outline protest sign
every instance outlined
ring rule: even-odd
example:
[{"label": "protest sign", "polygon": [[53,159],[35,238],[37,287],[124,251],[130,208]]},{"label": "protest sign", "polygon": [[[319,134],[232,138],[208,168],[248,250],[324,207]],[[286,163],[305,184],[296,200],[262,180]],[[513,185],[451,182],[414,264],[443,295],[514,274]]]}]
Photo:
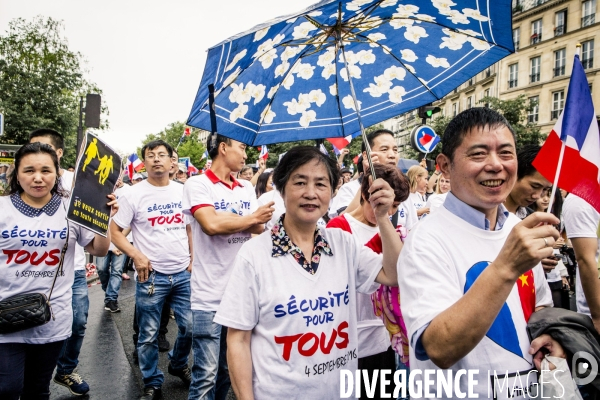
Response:
[{"label": "protest sign", "polygon": [[121,158],[116,152],[94,135],[87,133],[84,150],[77,164],[67,219],[98,234],[106,237],[110,218],[110,208],[106,204],[109,200],[106,196],[112,193],[121,172]]}]

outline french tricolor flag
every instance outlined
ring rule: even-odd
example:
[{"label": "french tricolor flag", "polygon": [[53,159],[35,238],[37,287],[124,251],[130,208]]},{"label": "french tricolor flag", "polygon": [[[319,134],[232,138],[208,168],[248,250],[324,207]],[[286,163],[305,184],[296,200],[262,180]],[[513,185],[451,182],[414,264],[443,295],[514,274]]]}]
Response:
[{"label": "french tricolor flag", "polygon": [[266,160],[268,157],[268,149],[266,145],[262,145],[261,148],[259,158]]},{"label": "french tricolor flag", "polygon": [[130,180],[132,179],[135,172],[138,172],[144,168],[144,165],[142,161],[138,158],[137,154],[134,153],[127,158],[126,168],[128,176],[129,176]]},{"label": "french tricolor flag", "polygon": [[[331,138],[325,139],[328,141],[333,145],[335,154],[339,156],[339,151],[347,146],[352,140],[352,135],[348,135],[348,136],[340,138]],[[335,151],[338,150],[338,152]]]},{"label": "french tricolor flag", "polygon": [[534,167],[547,179],[553,182],[559,187],[582,198],[600,212],[600,134],[588,82],[578,55],[576,54],[564,109],[533,163]]}]

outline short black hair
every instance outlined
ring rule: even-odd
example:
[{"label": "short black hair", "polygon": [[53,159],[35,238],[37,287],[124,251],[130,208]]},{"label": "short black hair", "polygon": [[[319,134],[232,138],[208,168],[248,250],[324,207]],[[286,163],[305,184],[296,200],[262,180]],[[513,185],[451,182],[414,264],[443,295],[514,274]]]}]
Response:
[{"label": "short black hair", "polygon": [[145,154],[146,150],[152,150],[158,147],[163,146],[165,147],[167,151],[170,158],[173,156],[173,149],[171,145],[170,145],[166,142],[162,140],[154,140],[142,146],[141,152],[142,160],[145,160]]},{"label": "short black hair", "polygon": [[[379,129],[375,131],[368,134],[367,135],[367,140],[369,144],[369,147],[373,147],[374,142],[375,138],[382,135],[387,134],[391,135],[392,137],[394,136],[393,132],[387,129]],[[364,142],[363,141],[361,148],[361,152],[365,152],[366,151],[366,147]]]},{"label": "short black hair", "polygon": [[206,147],[208,151],[209,156],[213,161],[218,155],[218,150],[220,143],[226,143],[227,147],[232,145],[232,140],[225,136],[218,134],[216,135],[216,139],[214,143],[212,143],[213,134],[212,134],[207,137]]},{"label": "short black hair", "polygon": [[364,156],[360,155],[357,162],[357,172],[360,174],[364,172],[363,161],[363,157]]},{"label": "short black hair", "polygon": [[273,182],[277,190],[283,194],[288,180],[293,172],[302,166],[314,160],[324,164],[327,169],[332,193],[335,191],[341,175],[336,162],[328,156],[322,153],[318,147],[308,146],[297,146],[289,150],[281,159],[273,172]]},{"label": "short black hair", "polygon": [[348,173],[352,174],[352,172],[347,168],[343,168],[340,170],[340,174]]},{"label": "short black hair", "polygon": [[517,153],[518,168],[517,173],[517,179],[520,180],[525,177],[532,175],[537,171],[532,164],[540,150],[541,146],[534,144],[530,144],[522,147]]},{"label": "short black hair", "polygon": [[48,137],[51,141],[53,146],[56,150],[61,149],[64,151],[64,139],[62,135],[58,132],[52,129],[46,128],[42,128],[32,131],[29,135],[29,143],[33,139],[37,137]]},{"label": "short black hair", "polygon": [[455,150],[461,145],[463,139],[470,130],[477,127],[484,127],[489,126],[490,129],[504,126],[508,128],[512,134],[516,142],[514,130],[506,119],[501,114],[496,111],[486,107],[474,107],[461,112],[451,120],[446,129],[441,140],[442,142],[442,148],[441,153],[446,155],[452,162]]}]

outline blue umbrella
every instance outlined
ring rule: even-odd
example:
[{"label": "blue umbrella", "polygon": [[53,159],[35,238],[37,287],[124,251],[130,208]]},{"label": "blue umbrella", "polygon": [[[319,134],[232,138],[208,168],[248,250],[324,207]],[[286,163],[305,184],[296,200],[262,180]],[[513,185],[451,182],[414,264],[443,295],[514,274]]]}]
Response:
[{"label": "blue umbrella", "polygon": [[439,99],[479,72],[513,52],[511,17],[511,0],[414,0],[414,5],[396,0],[324,0],[299,13],[275,19],[231,38],[209,49],[204,73],[187,124],[210,131],[209,85],[214,85],[214,108],[219,133],[252,146],[300,140],[342,137],[364,130],[363,126],[372,125]]}]

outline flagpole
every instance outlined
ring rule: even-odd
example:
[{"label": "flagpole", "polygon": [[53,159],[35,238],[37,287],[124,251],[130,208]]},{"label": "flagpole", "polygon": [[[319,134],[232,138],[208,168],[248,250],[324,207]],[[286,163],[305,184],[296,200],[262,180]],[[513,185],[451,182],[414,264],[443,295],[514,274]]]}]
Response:
[{"label": "flagpole", "polygon": [[[555,198],[556,194],[559,177],[561,171],[564,154],[565,149],[566,145],[565,141],[561,141],[561,148],[559,157],[556,171],[553,184],[547,212],[551,213]],[[580,56],[581,44],[576,44],[576,54],[578,57]],[[561,113],[565,112],[563,110]]]}]

